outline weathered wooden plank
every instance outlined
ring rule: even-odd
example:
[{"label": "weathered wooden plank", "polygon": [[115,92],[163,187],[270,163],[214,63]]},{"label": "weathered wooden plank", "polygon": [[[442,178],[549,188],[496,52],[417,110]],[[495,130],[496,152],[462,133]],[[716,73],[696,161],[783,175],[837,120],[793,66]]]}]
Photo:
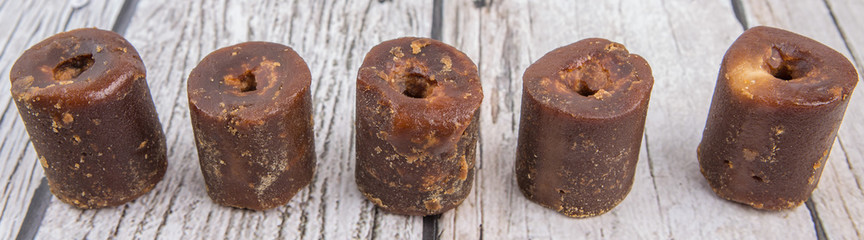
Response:
[{"label": "weathered wooden plank", "polygon": [[[864,191],[861,187],[864,182],[864,133],[864,107],[864,93],[859,85],[858,89],[853,93],[842,125],[838,133],[838,140],[831,152],[819,186],[812,196],[816,212],[827,237],[833,239],[864,239]],[[864,3],[857,1],[832,1],[830,5],[826,1],[818,0],[796,1],[794,3],[786,1],[743,1],[746,15],[752,26],[765,25],[779,27],[802,34],[828,45],[846,56],[858,66],[859,73],[863,63],[855,61],[854,55],[861,56],[861,52],[855,52],[854,46],[864,47],[864,41],[857,37],[864,36],[864,32],[860,28],[860,24],[864,19],[856,14],[864,9]]]},{"label": "weathered wooden plank", "polygon": [[[471,239],[479,237],[494,239],[557,238],[624,239],[657,238],[727,239],[788,238],[816,237],[814,227],[806,208],[776,213],[759,211],[717,198],[699,172],[695,152],[705,121],[720,61],[726,49],[742,30],[736,19],[729,1],[637,1],[623,0],[582,4],[565,1],[486,1],[490,6],[476,8],[470,3],[449,3],[445,7],[444,39],[464,51],[478,63],[486,97],[483,104],[480,162],[474,194],[456,210],[446,213],[441,219],[442,239]],[[655,83],[648,115],[645,139],[637,169],[636,183],[627,199],[611,212],[598,217],[585,219],[569,219],[527,201],[518,190],[513,173],[514,153],[521,95],[521,75],[529,64],[550,50],[589,37],[601,37],[624,43],[632,52],[643,55],[653,67]]]},{"label": "weathered wooden plank", "polygon": [[[347,238],[419,238],[422,231],[422,219],[418,217],[404,217],[377,212],[372,204],[364,199],[354,184],[353,116],[356,72],[366,52],[381,41],[406,35],[426,36],[430,33],[432,1],[182,1],[140,1],[125,35],[140,52],[148,69],[148,80],[168,139],[169,169],[164,180],[149,194],[122,207],[108,209],[81,211],[55,201],[50,208],[37,238],[93,238],[265,239],[280,238],[292,239]],[[198,164],[189,119],[185,88],[187,75],[200,59],[215,49],[248,40],[273,41],[291,46],[306,60],[312,72],[316,149],[318,157],[317,173],[310,187],[302,191],[286,206],[269,211],[257,212],[222,207],[214,204],[206,194]]]},{"label": "weathered wooden plank", "polygon": [[0,89],[0,133],[0,159],[4,159],[0,166],[0,239],[12,239],[17,235],[34,192],[43,176],[42,169],[36,162],[36,154],[29,142],[29,138],[18,116],[18,111],[11,99],[9,88],[10,81],[8,73],[12,65],[24,50],[41,40],[56,33],[81,27],[97,27],[105,29],[111,29],[124,1],[98,1],[94,2],[82,1],[0,1],[0,18],[5,23],[0,25],[0,47]]},{"label": "weathered wooden plank", "polygon": [[843,37],[850,52],[857,60],[858,65],[860,70],[862,64],[861,61],[864,60],[864,29],[860,28],[864,25],[864,16],[859,13],[864,10],[864,2],[855,0],[824,0],[825,3],[832,14],[833,19]]}]

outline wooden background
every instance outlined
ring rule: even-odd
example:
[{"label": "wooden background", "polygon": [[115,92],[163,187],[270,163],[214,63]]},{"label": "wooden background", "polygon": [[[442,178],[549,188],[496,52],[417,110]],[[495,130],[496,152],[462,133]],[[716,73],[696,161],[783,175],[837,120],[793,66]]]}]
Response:
[{"label": "wooden background", "polygon": [[[864,64],[864,0],[682,0],[538,1],[350,0],[346,1],[266,0],[144,0],[108,1],[86,0],[0,0],[0,160],[0,239],[154,239],[552,239],[864,239],[864,100],[863,85],[854,93],[819,187],[805,206],[782,212],[759,211],[715,197],[699,172],[695,152],[703,128],[721,59],[726,49],[745,28],[764,24],[788,29],[821,41],[850,58],[861,71]],[[111,29],[124,35],[139,51],[147,67],[147,77],[168,142],[169,171],[152,192],[131,203],[116,208],[82,211],[60,202],[48,193],[43,173],[9,93],[8,68],[25,49],[52,34],[81,27]],[[477,63],[484,87],[477,175],[473,192],[461,206],[438,217],[400,217],[379,211],[356,190],[353,172],[354,152],[353,117],[355,76],[365,53],[378,42],[403,36],[435,37],[462,50]],[[632,52],[644,56],[652,66],[655,81],[635,183],[629,196],[614,210],[602,216],[585,219],[571,219],[527,201],[518,190],[513,173],[521,90],[521,75],[528,65],[550,50],[589,37],[601,37],[622,43]],[[313,183],[284,207],[259,213],[214,205],[206,195],[194,145],[186,97],[186,76],[202,57],[218,48],[250,40],[278,42],[293,47],[308,63],[312,71],[318,169]]]}]

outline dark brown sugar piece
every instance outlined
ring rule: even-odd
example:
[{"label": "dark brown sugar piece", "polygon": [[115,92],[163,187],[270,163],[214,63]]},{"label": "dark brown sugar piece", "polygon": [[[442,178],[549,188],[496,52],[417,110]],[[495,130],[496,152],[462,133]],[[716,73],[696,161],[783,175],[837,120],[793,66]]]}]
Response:
[{"label": "dark brown sugar piece", "polygon": [[589,217],[605,213],[620,203],[630,191],[633,182],[653,79],[650,67],[642,57],[628,52],[623,45],[597,38],[583,40],[551,51],[531,65],[523,74],[523,93],[516,161],[516,176],[519,187],[527,198],[545,207],[550,208],[570,217]]},{"label": "dark brown sugar piece", "polygon": [[701,171],[716,194],[725,199],[746,204],[759,209],[777,210],[794,208],[807,200],[817,185],[849,100],[858,79],[854,66],[840,53],[809,38],[784,30],[767,27],[755,27],[744,32],[730,47],[723,59],[702,140],[697,151]]},{"label": "dark brown sugar piece", "polygon": [[449,45],[428,38],[401,38],[380,43],[367,54],[359,72],[357,82],[356,121],[356,183],[364,196],[379,207],[389,212],[407,215],[429,215],[438,214],[458,206],[469,194],[473,180],[480,105],[483,95],[476,65],[463,53]]},{"label": "dark brown sugar piece", "polygon": [[310,183],[316,167],[310,86],[311,74],[304,60],[289,47],[275,43],[261,42],[247,42],[214,51],[204,58],[191,72],[187,86],[190,110],[200,164],[209,196],[217,203],[228,206],[260,210],[271,209],[288,203],[296,193]]},{"label": "dark brown sugar piece", "polygon": [[90,28],[74,30],[57,34],[35,45],[23,53],[15,63],[10,72],[12,95],[42,165],[52,193],[59,199],[76,207],[86,209],[121,205],[148,192],[162,179],[167,167],[165,138],[147,85],[144,65],[136,50],[121,36],[112,32]]}]

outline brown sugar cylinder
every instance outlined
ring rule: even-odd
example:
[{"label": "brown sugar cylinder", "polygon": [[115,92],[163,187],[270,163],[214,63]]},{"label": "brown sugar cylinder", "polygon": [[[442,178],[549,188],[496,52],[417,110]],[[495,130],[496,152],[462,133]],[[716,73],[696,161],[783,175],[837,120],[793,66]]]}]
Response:
[{"label": "brown sugar cylinder", "polygon": [[623,45],[603,39],[586,39],[549,52],[529,67],[523,75],[523,93],[516,161],[516,175],[518,184],[523,194],[532,201],[570,217],[584,218],[603,214],[618,205],[630,191],[633,182],[653,79],[650,67],[642,57],[628,52]]},{"label": "brown sugar cylinder", "polygon": [[702,140],[697,151],[701,171],[716,194],[725,199],[746,204],[759,209],[777,210],[794,208],[807,200],[817,185],[852,92],[858,80],[854,67],[843,55],[809,38],[783,30],[766,27],[755,27],[743,33],[731,46],[723,59]]},{"label": "brown sugar cylinder", "polygon": [[379,207],[389,212],[407,215],[431,215],[438,214],[458,206],[469,194],[473,181],[480,105],[483,95],[476,65],[463,53],[451,46],[435,40],[423,38],[401,38],[384,42],[374,47],[367,55],[359,71],[357,81],[356,122],[356,183],[364,196]]},{"label": "brown sugar cylinder", "polygon": [[304,60],[289,47],[275,43],[261,42],[247,42],[214,51],[204,58],[191,72],[187,86],[191,118],[201,167],[209,196],[217,203],[228,206],[258,210],[271,209],[288,203],[296,193],[310,183],[316,167],[310,86],[311,74]]},{"label": "brown sugar cylinder", "polygon": [[78,29],[55,35],[35,45],[23,53],[13,66],[10,73],[12,95],[42,165],[52,193],[59,199],[76,207],[86,209],[120,205],[135,199],[151,190],[162,178],[167,168],[165,138],[147,84],[144,65],[136,50],[121,36],[109,31],[94,29]]}]

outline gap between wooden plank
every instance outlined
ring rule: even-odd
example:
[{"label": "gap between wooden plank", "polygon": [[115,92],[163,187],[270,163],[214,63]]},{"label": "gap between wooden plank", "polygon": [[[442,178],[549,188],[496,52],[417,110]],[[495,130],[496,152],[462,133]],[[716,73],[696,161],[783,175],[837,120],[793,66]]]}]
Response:
[{"label": "gap between wooden plank", "polygon": [[474,1],[474,6],[478,8],[481,8],[486,6],[487,4],[485,0],[474,0],[473,3]]},{"label": "gap between wooden plank", "polygon": [[45,210],[47,209],[51,199],[51,195],[48,189],[47,180],[43,177],[32,198],[29,207],[17,236],[16,235],[16,240],[28,240],[34,238],[44,217]]},{"label": "gap between wooden plank", "polygon": [[806,200],[805,205],[810,212],[811,218],[813,219],[816,232],[817,239],[822,240],[826,240],[828,239],[824,230],[821,220],[819,219],[818,212],[817,212],[815,204],[813,202],[812,197],[811,199]]},{"label": "gap between wooden plank", "polygon": [[[431,38],[437,40],[441,40],[442,23],[443,11],[443,0],[434,0],[433,3],[432,24],[431,29]],[[441,216],[439,213],[438,215],[426,216],[423,217],[423,225],[422,240],[438,240],[438,222]]]},{"label": "gap between wooden plank", "polygon": [[440,214],[436,215],[426,216],[423,219],[423,234],[422,236],[423,240],[437,240],[438,238],[438,222],[441,216]]},{"label": "gap between wooden plank", "polygon": [[125,32],[128,27],[136,8],[138,4],[138,0],[125,0],[118,15],[112,28],[112,31],[121,35],[125,35]]},{"label": "gap between wooden plank", "polygon": [[432,39],[441,40],[442,23],[443,11],[443,0],[434,0],[433,3],[432,23],[431,36]]},{"label": "gap between wooden plank", "polygon": [[731,1],[733,12],[736,18],[742,26],[744,30],[748,29],[749,28],[746,16],[745,10],[741,1],[742,0],[731,0]]}]

